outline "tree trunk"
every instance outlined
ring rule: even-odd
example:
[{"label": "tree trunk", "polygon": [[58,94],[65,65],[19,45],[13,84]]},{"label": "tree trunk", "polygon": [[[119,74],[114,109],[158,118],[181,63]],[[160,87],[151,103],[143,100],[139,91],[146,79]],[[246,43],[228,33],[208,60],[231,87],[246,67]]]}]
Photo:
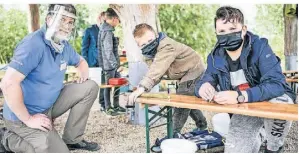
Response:
[{"label": "tree trunk", "polygon": [[141,52],[141,51],[138,47],[135,41],[132,33],[136,25],[142,23],[146,23],[152,26],[155,29],[156,33],[158,29],[157,24],[157,16],[158,10],[157,5],[151,4],[150,5],[144,4],[110,4],[110,7],[114,9],[116,11],[120,18],[122,26],[124,39],[124,47],[127,52],[127,57],[129,64],[129,78],[130,82],[133,86],[137,86],[139,82],[145,74],[147,71],[147,65],[143,62],[143,58]]},{"label": "tree trunk", "polygon": [[127,51],[127,57],[129,62],[133,62],[142,61],[142,57],[141,52],[136,43],[132,34],[133,31],[136,25],[142,23],[146,23],[150,25],[157,31],[157,20],[156,16],[158,9],[157,11],[157,6],[153,4],[149,5],[141,4],[124,4],[120,5],[116,4],[111,4],[110,7],[112,8],[116,11],[120,18],[122,26],[124,37],[124,46]]},{"label": "tree trunk", "polygon": [[[296,16],[296,5],[288,4],[284,4],[283,10],[284,14],[284,24],[285,28],[284,37],[284,52],[286,60],[284,61],[286,62],[285,64],[286,70],[297,70],[298,68],[298,60],[297,56],[298,48],[297,44],[298,38],[298,29],[297,25],[298,19],[298,13]],[[298,3],[297,5],[297,10],[298,8]]]},{"label": "tree trunk", "polygon": [[[146,23],[152,26],[155,29],[156,33],[160,26],[157,18],[157,14],[158,10],[157,5],[152,5],[154,4],[148,5],[132,4],[124,5],[113,5],[113,4],[109,6],[116,11],[120,18],[122,26],[124,39],[124,47],[127,52],[127,57],[129,64],[129,76],[130,88],[132,89],[137,86],[147,72],[149,68],[143,60],[142,56],[141,51],[138,47],[135,41],[132,33],[136,25],[142,23]],[[145,111],[144,109],[140,108],[138,102],[135,105],[135,114],[133,124],[145,125],[144,119]],[[159,92],[159,86],[155,86],[150,92]],[[154,105],[150,110],[158,111],[159,107]]]},{"label": "tree trunk", "polygon": [[38,4],[29,4],[29,11],[28,15],[29,17],[28,24],[28,28],[29,32],[33,32],[39,29],[40,27],[40,21],[39,23],[40,17],[39,12],[39,8]]}]

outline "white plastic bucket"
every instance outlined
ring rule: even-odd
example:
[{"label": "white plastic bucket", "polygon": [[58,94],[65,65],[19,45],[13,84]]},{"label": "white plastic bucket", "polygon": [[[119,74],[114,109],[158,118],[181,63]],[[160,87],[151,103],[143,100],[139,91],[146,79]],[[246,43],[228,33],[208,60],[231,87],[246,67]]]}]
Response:
[{"label": "white plastic bucket", "polygon": [[95,68],[89,68],[89,77],[90,79],[95,81],[98,85],[101,85],[101,80],[102,68],[97,67]]},{"label": "white plastic bucket", "polygon": [[161,143],[161,147],[162,153],[195,153],[197,150],[197,146],[194,142],[184,139],[166,139]]},{"label": "white plastic bucket", "polygon": [[219,113],[215,115],[212,118],[212,123],[214,131],[220,134],[221,136],[226,137],[227,137],[229,129],[230,119],[229,114],[227,113]]}]

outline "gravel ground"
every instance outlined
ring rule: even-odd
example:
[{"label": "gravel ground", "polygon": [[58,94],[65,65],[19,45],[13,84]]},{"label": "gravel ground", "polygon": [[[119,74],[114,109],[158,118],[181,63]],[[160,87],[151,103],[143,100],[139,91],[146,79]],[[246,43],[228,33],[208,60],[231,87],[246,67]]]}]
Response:
[{"label": "gravel ground", "polygon": [[[108,116],[104,113],[99,111],[98,101],[96,101],[91,111],[87,125],[86,131],[84,138],[89,141],[93,141],[99,143],[102,148],[98,151],[93,152],[96,153],[120,153],[129,152],[138,153],[142,153],[146,151],[145,142],[145,127],[137,125],[131,125],[126,123],[125,116],[122,115],[114,117]],[[294,122],[285,142],[284,153],[298,153],[298,123]],[[150,133],[151,139],[151,145],[153,144],[156,138],[160,138],[166,135],[166,125],[158,128],[152,129]],[[67,113],[56,119],[54,124],[59,133],[62,134],[63,130],[68,114]],[[183,130],[183,132],[191,131],[195,126],[194,122],[189,118]],[[204,112],[204,114],[207,118],[208,122],[208,127],[212,129],[211,121],[211,117],[216,113],[208,112]],[[70,152],[79,153],[90,153],[92,152],[80,150]],[[164,121],[159,121],[161,124]],[[1,120],[0,125],[3,125]]]},{"label": "gravel ground", "polygon": [[[145,139],[145,127],[137,125],[126,124],[124,116],[118,116],[114,117],[108,116],[104,113],[99,111],[99,105],[96,101],[91,111],[86,130],[85,139],[91,141],[95,141],[101,145],[101,149],[95,152],[108,153],[121,153],[126,152],[141,153],[146,152]],[[298,123],[294,122],[285,142],[284,153],[298,153]],[[151,130],[150,135],[151,146],[157,138],[166,137],[166,125],[158,128]],[[62,116],[56,120],[55,126],[60,133],[62,133],[64,124],[66,120],[68,113],[67,113]],[[184,129],[181,131],[185,132],[190,131],[196,127],[194,123],[190,117],[185,125]],[[208,121],[208,127],[212,130],[211,120],[212,116],[216,113],[203,111]],[[87,151],[77,150],[71,152],[89,152]],[[158,123],[166,122],[161,119]],[[123,104],[123,102],[120,103]]]}]

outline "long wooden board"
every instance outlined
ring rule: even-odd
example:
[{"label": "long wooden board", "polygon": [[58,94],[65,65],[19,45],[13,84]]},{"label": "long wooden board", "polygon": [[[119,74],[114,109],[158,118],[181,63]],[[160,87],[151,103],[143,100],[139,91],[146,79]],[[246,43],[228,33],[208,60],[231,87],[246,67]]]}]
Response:
[{"label": "long wooden board", "polygon": [[222,105],[214,103],[210,103],[194,96],[175,95],[171,94],[170,99],[166,98],[165,100],[165,94],[154,94],[153,97],[160,97],[158,98],[152,98],[148,95],[139,97],[136,101],[137,103],[153,105],[166,106],[176,107],[183,108],[196,109],[217,112],[231,113],[252,116],[275,119],[289,120],[293,120],[298,121],[298,104],[275,104],[268,102],[263,102],[249,103],[229,105]]},{"label": "long wooden board", "polygon": [[294,79],[286,78],[286,82],[293,83],[298,83],[298,79]]},{"label": "long wooden board", "polygon": [[296,70],[286,70],[288,71],[283,71],[283,74],[294,74],[299,72]]},{"label": "long wooden board", "polygon": [[5,73],[5,71],[1,70],[0,71],[0,80],[4,77]]}]

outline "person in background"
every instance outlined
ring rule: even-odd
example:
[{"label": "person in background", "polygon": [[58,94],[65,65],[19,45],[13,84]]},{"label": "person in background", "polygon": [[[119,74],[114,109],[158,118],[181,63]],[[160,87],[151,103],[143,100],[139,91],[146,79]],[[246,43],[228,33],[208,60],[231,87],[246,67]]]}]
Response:
[{"label": "person in background", "polygon": [[[97,24],[95,24],[85,30],[82,40],[82,47],[81,52],[82,56],[87,62],[90,68],[93,67],[99,67],[98,56],[98,48],[97,43],[99,31],[100,26],[105,22],[105,12],[101,12],[97,18]],[[100,110],[103,111],[105,107],[104,100],[103,90],[101,89],[100,88],[99,96]],[[103,85],[104,82],[104,75],[102,72],[101,81]]]},{"label": "person in background", "polygon": [[[105,84],[108,84],[110,78],[121,78],[120,73],[123,69],[120,65],[120,61],[118,51],[119,38],[115,37],[113,32],[115,29],[115,27],[119,25],[120,21],[119,17],[116,13],[112,8],[108,8],[105,14],[106,21],[103,23],[99,30],[98,43],[99,54],[98,55],[99,67],[102,67],[103,69]],[[119,114],[120,113],[124,113],[126,110],[119,105],[119,88],[115,88],[115,92],[113,94],[113,107],[111,104],[110,98],[110,94],[111,88],[105,88],[104,91],[105,111],[107,115],[111,115],[114,116]]]}]

